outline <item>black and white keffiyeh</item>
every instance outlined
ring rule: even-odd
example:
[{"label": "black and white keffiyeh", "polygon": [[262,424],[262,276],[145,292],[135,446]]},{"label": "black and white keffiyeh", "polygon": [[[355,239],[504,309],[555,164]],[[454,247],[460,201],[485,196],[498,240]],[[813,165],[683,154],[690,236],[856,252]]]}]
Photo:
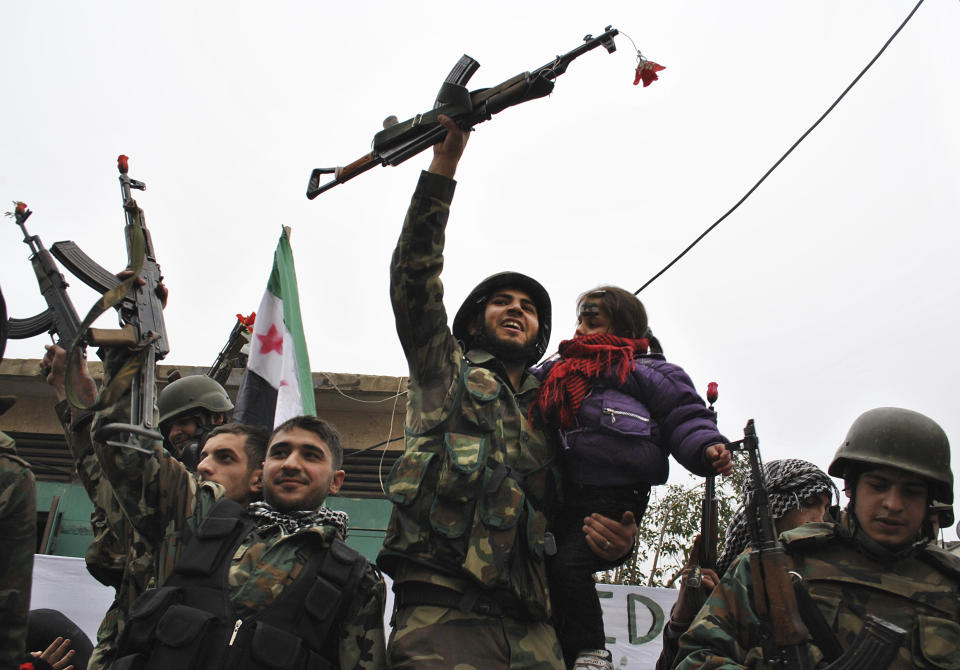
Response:
[{"label": "black and white keffiyeh", "polygon": [[[823,494],[839,501],[839,491],[829,476],[814,464],[800,459],[773,460],[764,465],[764,475],[769,495],[769,508],[771,516],[774,520],[781,519],[790,509],[800,509],[800,503],[816,495]],[[741,506],[731,519],[727,529],[724,549],[717,562],[717,573],[722,576],[733,561],[750,543],[750,534],[747,522],[745,506]],[[745,490],[752,488],[752,477],[748,476],[745,485]]]},{"label": "black and white keffiyeh", "polygon": [[301,510],[286,513],[275,510],[269,503],[262,501],[249,503],[247,510],[249,514],[257,520],[257,529],[264,528],[274,525],[279,526],[283,535],[290,535],[302,530],[306,530],[317,526],[328,525],[335,527],[344,541],[348,534],[349,518],[346,512],[334,510],[322,506],[315,511]]}]

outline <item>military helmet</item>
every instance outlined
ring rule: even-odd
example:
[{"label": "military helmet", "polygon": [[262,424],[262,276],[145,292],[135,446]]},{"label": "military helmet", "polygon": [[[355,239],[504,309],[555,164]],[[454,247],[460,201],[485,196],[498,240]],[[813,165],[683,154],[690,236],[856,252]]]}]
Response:
[{"label": "military helmet", "polygon": [[204,375],[191,375],[179,379],[167,385],[160,393],[158,398],[159,422],[161,426],[178,416],[193,410],[201,409],[213,413],[227,412],[233,410],[234,406],[224,388],[217,382],[211,378]]},{"label": "military helmet", "polygon": [[844,441],[838,449],[828,469],[829,474],[836,477],[845,477],[853,464],[895,468],[915,474],[928,481],[932,498],[947,504],[953,504],[953,476],[950,466],[950,450],[948,438],[942,428],[927,416],[907,409],[884,407],[870,410],[862,414],[854,421]]},{"label": "military helmet", "polygon": [[467,343],[471,340],[470,328],[475,318],[484,308],[491,294],[498,289],[512,288],[521,290],[527,293],[536,305],[539,324],[539,328],[535,346],[536,356],[527,363],[534,364],[545,354],[550,338],[552,311],[549,295],[542,285],[531,277],[520,273],[507,271],[491,275],[478,284],[469,294],[457,312],[453,321],[452,332],[457,339]]}]

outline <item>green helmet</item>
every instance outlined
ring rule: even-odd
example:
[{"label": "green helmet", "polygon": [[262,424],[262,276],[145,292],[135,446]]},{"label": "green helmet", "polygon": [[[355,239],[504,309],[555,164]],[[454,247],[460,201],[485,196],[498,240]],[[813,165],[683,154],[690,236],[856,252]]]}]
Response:
[{"label": "green helmet", "polygon": [[169,384],[160,392],[158,400],[159,422],[161,426],[178,416],[194,410],[205,410],[211,413],[230,412],[234,407],[229,397],[221,385],[211,378],[204,375],[191,375],[179,379]]},{"label": "green helmet", "polygon": [[870,410],[860,415],[854,422],[829,467],[828,474],[837,477],[845,477],[854,464],[896,468],[920,476],[929,483],[931,498],[947,504],[953,504],[953,476],[950,466],[950,448],[948,439],[942,428],[927,416],[907,409],[884,407]]}]

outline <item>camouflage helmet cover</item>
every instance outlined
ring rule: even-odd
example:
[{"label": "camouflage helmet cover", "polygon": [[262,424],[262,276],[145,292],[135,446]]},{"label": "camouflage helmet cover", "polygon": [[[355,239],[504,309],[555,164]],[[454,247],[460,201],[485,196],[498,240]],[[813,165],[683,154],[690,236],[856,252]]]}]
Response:
[{"label": "camouflage helmet cover", "polygon": [[161,426],[178,416],[193,410],[201,409],[212,413],[227,412],[233,410],[234,406],[224,388],[217,382],[211,378],[204,375],[191,375],[179,379],[169,384],[160,392],[158,400],[159,422]]},{"label": "camouflage helmet cover", "polygon": [[844,477],[853,463],[895,468],[915,474],[928,481],[932,498],[947,504],[953,504],[953,476],[950,465],[950,448],[948,439],[942,428],[927,416],[907,409],[884,407],[870,410],[862,414],[854,421],[844,441],[838,449],[827,471],[831,476]]},{"label": "camouflage helmet cover", "polygon": [[529,276],[516,272],[506,271],[489,276],[477,285],[466,298],[455,315],[452,328],[453,336],[468,344],[471,338],[470,328],[476,316],[484,307],[491,294],[498,289],[513,288],[526,292],[536,305],[539,324],[539,329],[535,347],[537,356],[527,364],[536,363],[546,352],[550,337],[552,313],[550,298],[545,288],[538,282]]}]

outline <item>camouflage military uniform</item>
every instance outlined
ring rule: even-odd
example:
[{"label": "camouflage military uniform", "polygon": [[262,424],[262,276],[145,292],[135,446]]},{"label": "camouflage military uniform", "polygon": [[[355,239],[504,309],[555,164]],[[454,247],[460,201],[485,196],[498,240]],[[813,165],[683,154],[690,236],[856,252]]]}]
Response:
[{"label": "camouflage military uniform", "polygon": [[[391,293],[398,333],[409,364],[405,453],[389,476],[387,494],[395,506],[378,563],[394,579],[397,607],[387,655],[393,668],[562,668],[561,652],[549,620],[549,595],[543,557],[547,517],[559,496],[552,444],[527,422],[527,411],[535,398],[539,382],[528,374],[514,391],[500,362],[484,350],[464,352],[448,328],[440,277],[445,227],[455,182],[437,174],[422,173],[391,264]],[[459,606],[451,606],[450,598],[459,599]]]},{"label": "camouflage military uniform", "polygon": [[[151,455],[94,442],[94,447],[106,477],[113,487],[116,498],[133,527],[155,555],[156,586],[162,586],[171,573],[185,546],[184,533],[191,534],[226,490],[220,485],[210,482],[201,483],[156,442]],[[244,619],[271,605],[296,578],[314,552],[326,550],[336,533],[332,526],[319,526],[289,534],[274,526],[255,528],[247,535],[234,553],[229,571],[229,598],[238,616]],[[385,598],[384,584],[376,570],[369,565],[339,627],[339,668],[344,669],[379,669],[385,667],[384,652],[383,613]],[[124,398],[110,411],[97,416],[94,427],[116,420],[127,420],[124,414],[130,400]]]},{"label": "camouflage military uniform", "polygon": [[36,501],[35,480],[28,463],[17,456],[13,440],[0,430],[0,668],[17,668],[24,653],[32,579],[33,556],[36,543]]},{"label": "camouflage military uniform", "polygon": [[67,443],[73,455],[80,480],[94,505],[94,510],[91,515],[91,525],[94,535],[85,557],[88,571],[100,582],[115,589],[115,598],[97,630],[97,642],[88,665],[88,670],[97,670],[108,667],[114,658],[113,654],[131,605],[147,588],[155,583],[155,570],[153,557],[147,545],[126,519],[109,483],[104,477],[99,463],[94,452],[90,435],[91,413],[83,413],[74,422],[68,401],[62,401],[56,405],[57,416],[63,427]]},{"label": "camouflage military uniform", "polygon": [[[843,649],[848,648],[862,627],[866,613],[875,615],[906,630],[908,634],[890,668],[894,670],[912,668],[960,668],[960,560],[930,543],[907,557],[882,561],[871,557],[852,535],[848,517],[837,523],[808,524],[782,534],[781,538],[803,582]],[[766,667],[760,647],[759,633],[762,625],[754,610],[752,581],[748,564],[743,555],[728,571],[681,640],[676,668],[683,670],[712,668]],[[808,647],[812,663],[822,661],[822,653],[812,642]]]}]

